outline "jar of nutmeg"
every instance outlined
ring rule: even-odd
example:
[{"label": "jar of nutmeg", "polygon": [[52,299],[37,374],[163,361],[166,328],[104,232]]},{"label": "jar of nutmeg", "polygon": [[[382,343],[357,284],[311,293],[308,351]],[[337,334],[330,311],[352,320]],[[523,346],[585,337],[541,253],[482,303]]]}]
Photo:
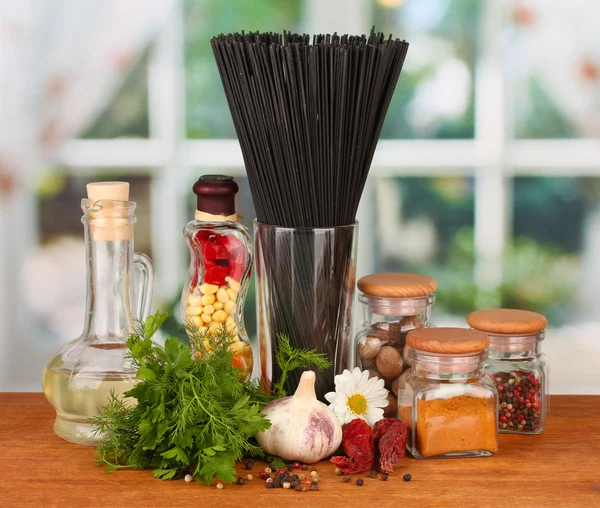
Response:
[{"label": "jar of nutmeg", "polygon": [[386,388],[390,391],[388,405],[383,414],[387,417],[397,417],[397,401],[398,383],[402,374],[408,367],[411,357],[406,350],[406,335],[412,330],[424,327],[431,327],[430,319],[432,307],[435,301],[435,292],[437,285],[434,279],[420,274],[398,273],[381,273],[364,276],[358,282],[359,300],[362,304],[363,316],[361,327],[355,338],[355,348],[354,365],[369,372],[371,377],[377,377],[384,380]]}]

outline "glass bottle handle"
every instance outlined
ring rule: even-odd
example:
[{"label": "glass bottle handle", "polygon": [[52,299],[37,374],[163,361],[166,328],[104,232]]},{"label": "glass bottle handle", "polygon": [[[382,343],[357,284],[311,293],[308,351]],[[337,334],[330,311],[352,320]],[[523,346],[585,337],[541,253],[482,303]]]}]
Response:
[{"label": "glass bottle handle", "polygon": [[145,321],[150,314],[152,302],[152,296],[154,288],[154,269],[150,258],[144,254],[138,253],[134,253],[134,265],[136,269],[140,274],[140,278],[138,288],[138,292],[136,302],[136,318],[141,321]]}]

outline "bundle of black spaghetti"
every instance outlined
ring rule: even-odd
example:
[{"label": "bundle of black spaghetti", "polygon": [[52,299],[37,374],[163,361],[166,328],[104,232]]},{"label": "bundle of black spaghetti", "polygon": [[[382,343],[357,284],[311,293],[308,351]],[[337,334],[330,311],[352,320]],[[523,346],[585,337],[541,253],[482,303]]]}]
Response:
[{"label": "bundle of black spaghetti", "polygon": [[[276,334],[286,334],[294,346],[320,349],[335,363],[334,368],[318,376],[317,391],[319,396],[333,389],[333,375],[347,366],[350,356],[351,311],[354,281],[353,251],[356,239],[352,227],[324,230],[353,224],[382,127],[408,48],[408,43],[371,30],[370,36],[321,35],[262,33],[238,33],[213,37],[211,43],[242,152],[252,194],[258,223],[293,229],[293,238],[269,229],[258,234],[255,243],[258,255],[257,276],[264,279],[258,295],[259,339],[276,351]],[[264,377],[278,379],[273,352],[262,367]],[[299,378],[299,372],[288,381],[288,391],[295,386]]]}]

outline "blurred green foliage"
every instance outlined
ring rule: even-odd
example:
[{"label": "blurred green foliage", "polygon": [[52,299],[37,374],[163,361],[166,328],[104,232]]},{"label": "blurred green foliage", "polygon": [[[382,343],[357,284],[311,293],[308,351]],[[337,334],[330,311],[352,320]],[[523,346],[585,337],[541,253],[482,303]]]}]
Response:
[{"label": "blurred green foliage", "polygon": [[478,288],[474,280],[475,256],[473,221],[474,201],[471,178],[399,178],[394,180],[401,190],[400,212],[404,224],[409,221],[426,217],[435,227],[438,244],[435,254],[430,260],[417,263],[402,262],[399,257],[384,253],[379,265],[382,271],[416,271],[435,277],[439,285],[436,309],[456,315],[465,315],[477,308],[500,306],[533,310],[544,313],[556,325],[566,322],[576,303],[576,286],[579,275],[579,256],[583,245],[585,218],[590,209],[596,206],[600,198],[600,178],[519,177],[513,180],[513,238],[505,249],[502,268],[503,280],[499,288],[488,292]]},{"label": "blurred green foliage", "polygon": [[[416,6],[412,8],[405,3],[393,9],[386,8],[374,2],[375,27],[379,30],[407,40],[410,44],[406,64],[399,79],[382,132],[382,138],[422,138],[453,139],[472,138],[474,134],[474,106],[472,86],[477,46],[478,24],[480,13],[480,2],[476,0],[423,0],[418,3],[421,15]],[[448,116],[440,115],[435,124],[425,132],[416,128],[409,122],[408,107],[421,85],[434,77],[441,65],[452,59],[458,59],[466,64],[471,76],[471,81],[467,108],[458,116]],[[419,54],[419,65],[414,65],[413,59]]]},{"label": "blurred green foliage", "polygon": [[445,264],[432,266],[428,273],[438,281],[438,286],[436,307],[448,313],[465,316],[476,308],[498,307],[526,309],[539,312],[549,317],[553,324],[558,324],[564,321],[567,316],[577,277],[577,255],[567,254],[560,247],[543,245],[530,238],[524,237],[516,238],[507,246],[503,258],[503,278],[501,286],[492,292],[485,292],[476,286],[473,272],[475,261],[474,236],[471,228],[465,226],[453,237]]},{"label": "blurred green foliage", "polygon": [[185,35],[185,53],[187,101],[187,135],[191,138],[235,138],[235,132],[210,44],[210,39],[219,34],[246,31],[270,31],[297,30],[299,25],[301,4],[301,0],[252,0],[184,0]]},{"label": "blurred green foliage", "polygon": [[127,138],[149,138],[148,91],[148,83],[147,79],[149,50],[146,50],[140,57],[119,88],[113,99],[102,114],[89,125],[79,137],[83,139],[109,139],[122,137]]}]

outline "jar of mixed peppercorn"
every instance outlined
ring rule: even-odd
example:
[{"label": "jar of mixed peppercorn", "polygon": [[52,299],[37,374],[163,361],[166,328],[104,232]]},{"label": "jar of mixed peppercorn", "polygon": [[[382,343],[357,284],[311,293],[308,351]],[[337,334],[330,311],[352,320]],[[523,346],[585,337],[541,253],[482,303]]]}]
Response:
[{"label": "jar of mixed peppercorn", "polygon": [[361,328],[355,338],[355,353],[353,367],[357,366],[363,370],[368,370],[371,377],[383,379],[390,393],[384,415],[390,417],[396,417],[398,383],[402,373],[408,369],[407,356],[406,337],[409,331],[418,328],[431,326],[430,320],[431,312],[435,299],[436,282],[432,278],[419,274],[397,273],[382,273],[364,276],[356,283],[360,292],[358,299],[363,305],[363,320]]},{"label": "jar of mixed peppercorn", "polygon": [[544,338],[547,319],[541,314],[524,310],[506,309],[490,309],[476,311],[470,314],[466,320],[472,328],[488,333],[490,340],[489,355],[485,367],[486,372],[496,385],[499,395],[498,421],[500,431],[510,433],[535,434],[541,433],[545,425],[547,409],[547,368],[545,358],[540,349],[540,343]]}]

